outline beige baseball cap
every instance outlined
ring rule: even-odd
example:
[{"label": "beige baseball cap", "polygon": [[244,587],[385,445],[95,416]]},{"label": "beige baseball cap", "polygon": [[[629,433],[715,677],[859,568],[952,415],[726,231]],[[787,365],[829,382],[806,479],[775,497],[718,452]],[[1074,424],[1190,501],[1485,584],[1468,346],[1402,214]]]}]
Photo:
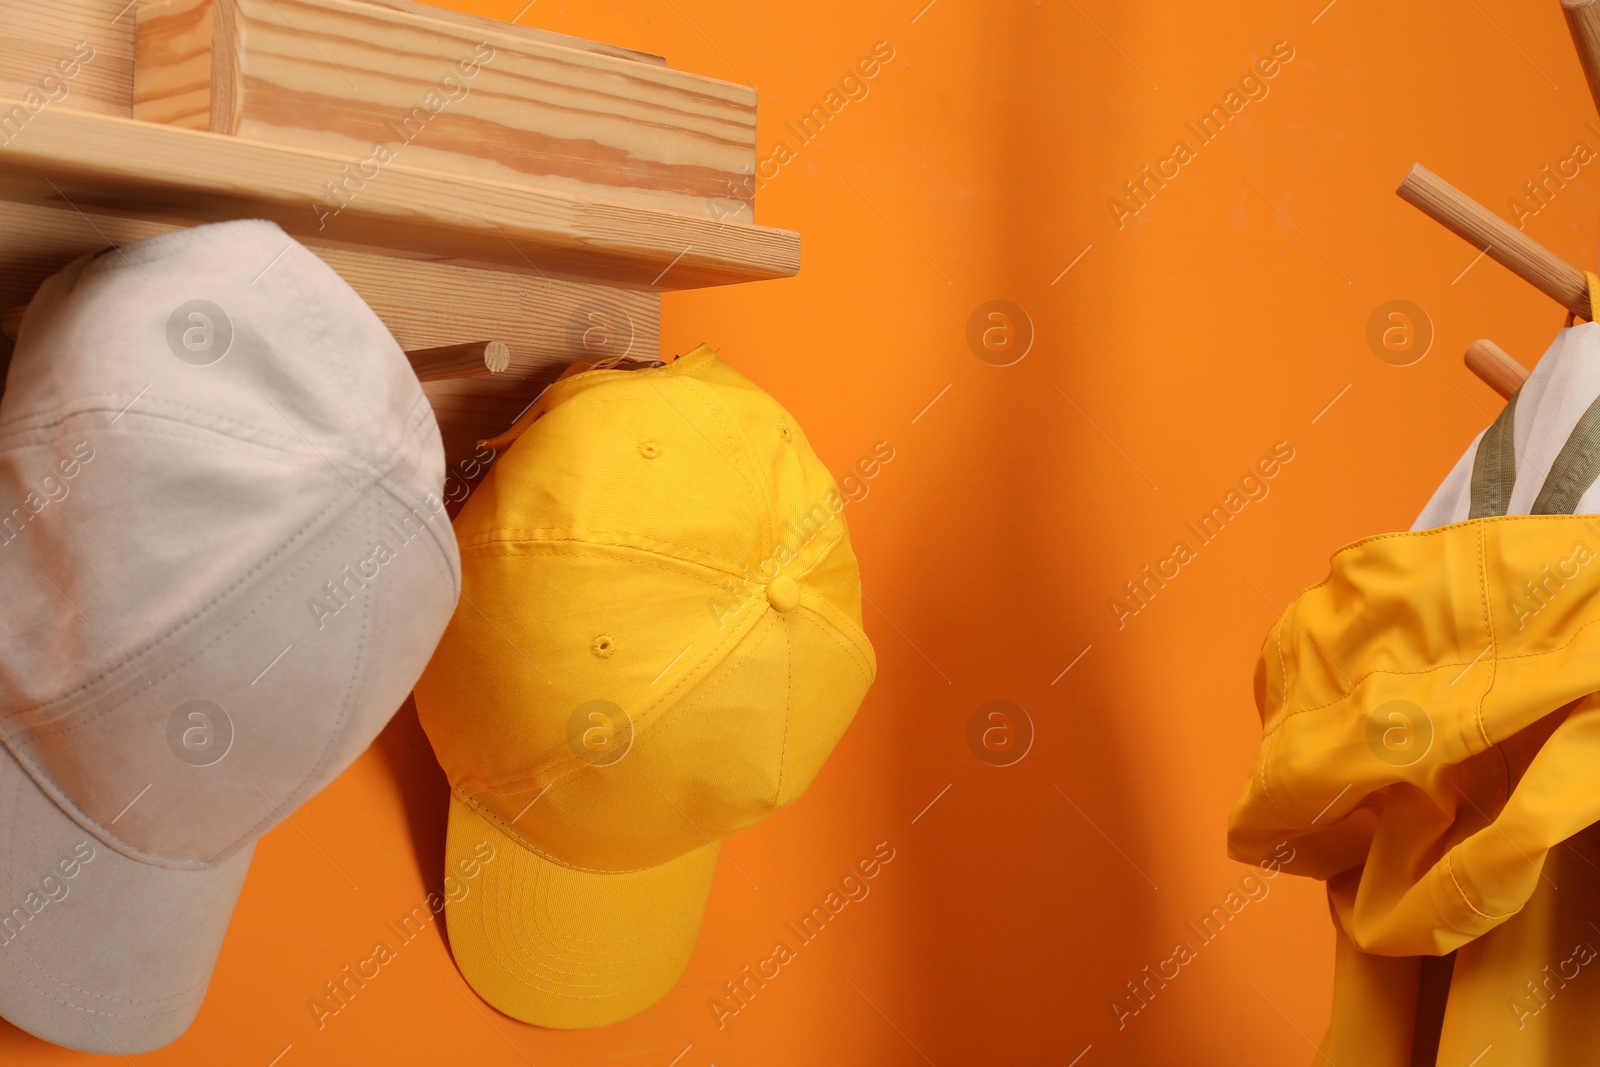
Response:
[{"label": "beige baseball cap", "polygon": [[453,612],[459,589],[459,554],[440,496],[445,468],[438,426],[401,349],[373,312],[327,265],[269,221],[239,221],[183,230],[81,259],[44,283],[24,319],[0,408],[0,718],[0,1015],[47,1041],[92,1052],[129,1054],[156,1049],[181,1036],[199,1010],[257,839],[325,786],[362,752],[405,699]]}]

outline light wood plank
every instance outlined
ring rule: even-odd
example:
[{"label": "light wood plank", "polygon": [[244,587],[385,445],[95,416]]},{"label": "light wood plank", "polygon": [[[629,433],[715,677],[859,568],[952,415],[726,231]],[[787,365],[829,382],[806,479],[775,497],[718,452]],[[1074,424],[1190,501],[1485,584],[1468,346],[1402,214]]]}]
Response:
[{"label": "light wood plank", "polygon": [[[461,343],[464,338],[490,336],[506,344],[508,365],[499,377],[549,382],[574,360],[613,353],[630,337],[634,352],[654,354],[659,349],[660,301],[655,293],[617,289],[381,256],[307,243],[375,310],[405,351],[427,350]],[[173,226],[141,220],[0,202],[0,310],[26,305],[42,281],[83,254],[169,232]],[[517,385],[499,384],[487,388],[487,394],[521,395]]]},{"label": "light wood plank", "polygon": [[[6,28],[0,39],[0,96],[21,98],[31,89],[39,88],[39,79],[56,68],[57,61],[72,55],[74,46],[84,40],[94,49],[94,56],[70,85],[62,106],[125,117],[132,115],[136,9],[123,0],[0,0],[0,25]],[[516,24],[495,22],[497,26],[524,39],[664,67],[667,60],[651,53]],[[413,14],[463,24],[476,22],[477,17],[441,7],[404,0],[362,0],[367,3]]]},{"label": "light wood plank", "polygon": [[58,109],[46,109],[0,152],[0,199],[167,221],[197,223],[245,217],[271,218],[297,238],[358,250],[499,270],[659,290],[676,290],[792,276],[799,270],[799,236],[792,232],[415,170],[397,163],[384,168],[335,219],[324,219],[317,210],[327,176],[338,174],[342,161],[330,155],[191,130]]},{"label": "light wood plank", "polygon": [[748,87],[525,38],[503,23],[465,15],[444,19],[361,0],[163,0],[140,8],[135,70],[135,117],[335,154],[343,165],[327,177],[322,210],[335,214],[395,160],[406,166],[741,222],[753,218],[753,174],[756,162],[756,93]]},{"label": "light wood plank", "polygon": [[469,473],[460,467],[479,452],[478,441],[498,436],[509,428],[517,416],[538,397],[548,383],[508,380],[498,376],[424,382],[422,388],[432,404],[443,436],[447,464],[460,476]]},{"label": "light wood plank", "polygon": [[[123,11],[127,0],[0,0],[0,97],[22,100],[31,91],[40,92],[43,98],[57,97],[48,107],[68,107],[107,115],[130,116],[132,103],[134,11]],[[62,76],[73,60],[88,56],[71,78]],[[50,75],[66,86],[64,92],[44,80]],[[76,50],[81,41],[88,51]]]},{"label": "light wood plank", "polygon": [[407,0],[362,0],[364,2],[416,16],[431,17],[473,27],[483,21],[489,21],[509,33],[515,33],[526,39],[658,66],[667,66],[666,59],[658,55],[625,47],[596,42],[525,25],[485,19],[444,7]]},{"label": "light wood plank", "polygon": [[135,39],[135,57],[132,115],[140,120],[175,125],[198,130],[211,130],[213,92],[226,93],[232,89],[231,68],[213,70],[213,8],[210,0],[161,0],[141,4],[137,10],[138,28]]},{"label": "light wood plank", "polygon": [[[408,350],[404,353],[420,382],[428,382],[485,376],[505,372],[509,362],[509,346],[500,341],[466,343],[421,350]],[[22,305],[0,314],[0,337],[13,342],[18,339],[28,308]]]},{"label": "light wood plank", "polygon": [[657,294],[634,290],[617,290],[564,280],[547,280],[504,272],[467,269],[447,264],[415,262],[310,245],[360,293],[408,351],[452,345],[466,337],[491,336],[508,344],[507,376],[548,381],[575,359],[593,355],[593,346],[604,339],[585,332],[578,326],[598,314],[620,334],[631,326],[641,349],[654,352],[659,346],[660,300]]}]

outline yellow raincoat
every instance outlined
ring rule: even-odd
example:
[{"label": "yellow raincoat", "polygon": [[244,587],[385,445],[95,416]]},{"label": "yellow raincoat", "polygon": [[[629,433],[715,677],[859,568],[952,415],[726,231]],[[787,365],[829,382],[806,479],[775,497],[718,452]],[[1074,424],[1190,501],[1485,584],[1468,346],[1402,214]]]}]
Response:
[{"label": "yellow raincoat", "polygon": [[1600,843],[1591,827],[1600,817],[1600,675],[1600,516],[1512,515],[1369,538],[1338,551],[1325,580],[1301,594],[1269,632],[1257,665],[1254,687],[1264,734],[1251,777],[1230,819],[1230,854],[1241,862],[1260,862],[1286,840],[1296,849],[1289,871],[1325,879],[1338,935],[1333,1016],[1317,1062],[1346,1067],[1407,1067],[1413,1063],[1493,1066],[1600,1063]]}]

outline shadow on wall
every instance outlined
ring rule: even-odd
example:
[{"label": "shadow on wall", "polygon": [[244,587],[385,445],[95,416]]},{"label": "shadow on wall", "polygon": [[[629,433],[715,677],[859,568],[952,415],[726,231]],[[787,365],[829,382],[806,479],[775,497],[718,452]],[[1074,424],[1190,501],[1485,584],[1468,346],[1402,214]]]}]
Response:
[{"label": "shadow on wall", "polygon": [[[402,799],[415,861],[426,891],[443,899],[445,850],[450,792],[448,781],[436,758],[419,720],[414,700],[409,697],[372,746],[381,763],[392,777],[395,791]],[[442,915],[439,922],[430,924],[432,935],[444,938]]]},{"label": "shadow on wall", "polygon": [[64,1056],[75,1056],[83,1058],[87,1055],[62,1050],[23,1031],[4,1019],[0,1019],[0,1063],[47,1063],[52,1052]]},{"label": "shadow on wall", "polygon": [[[954,478],[919,503],[928,528],[950,527],[952,498],[968,516],[943,550],[950,580],[914,583],[921,601],[894,605],[908,619],[943,620],[953,686],[936,704],[938,772],[954,779],[953,789],[908,836],[904,853],[918,873],[908,906],[910,928],[939,933],[910,941],[902,981],[916,986],[921,1019],[895,1019],[938,1062],[1035,1062],[1041,1030],[1020,1020],[1052,1020],[1054,1061],[1065,1064],[1118,1029],[1110,1004],[1158,953],[1153,875],[1149,801],[1130,782],[1129,690],[1114,686],[1096,648],[1068,674],[1062,670],[1106,629],[1092,612],[1105,602],[1104,526],[1086,517],[1122,510],[1128,494],[1148,488],[1132,469],[1094,470],[1122,462],[1053,383],[1085,383],[1085,372],[1118,375],[1117,354],[1070,349],[1069,339],[1106,334],[1077,277],[1062,271],[1087,241],[1077,224],[1038,217],[1061,201],[1057,185],[1088,112],[1098,126],[1127,126],[1141,103],[1112,92],[1068,108],[1038,107],[1039,99],[1070,100],[1084,92],[1076,54],[1103,46],[1093,33],[1040,32],[1067,25],[1021,5],[984,13],[967,61],[982,69],[1005,70],[958,120],[926,111],[931,151],[983,161],[970,173],[970,216],[949,229],[966,247],[940,247],[953,285],[931,280],[951,309],[932,351],[946,352],[954,389],[916,428]],[[1033,750],[1012,766],[992,766],[969,750],[965,729],[976,708],[990,700],[1012,700],[1026,710],[1035,730]],[[1032,321],[1033,346],[1015,363],[978,357],[965,337],[973,311],[991,300],[1013,303]],[[932,200],[883,208],[895,219],[937,216]],[[952,980],[963,988],[963,1011],[946,1013]]]}]

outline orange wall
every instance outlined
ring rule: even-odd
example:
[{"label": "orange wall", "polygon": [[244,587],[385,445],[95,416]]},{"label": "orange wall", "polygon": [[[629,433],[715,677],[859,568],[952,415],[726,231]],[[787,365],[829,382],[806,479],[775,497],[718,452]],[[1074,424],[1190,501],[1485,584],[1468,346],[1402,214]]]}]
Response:
[{"label": "orange wall", "polygon": [[[261,844],[206,1005],[192,1033],[149,1063],[259,1065],[376,1063],[570,1064],[647,1067],[723,1065],[1306,1064],[1329,1015],[1332,934],[1319,885],[1283,875],[1120,1030],[1111,1002],[1235,887],[1246,869],[1224,857],[1225,822],[1259,735],[1249,687],[1258,643],[1277,610],[1324,573],[1326,556],[1348,539],[1404,526],[1498,403],[1459,363],[1467,342],[1487,335],[1530,364],[1562,322],[1559,309],[1502,269],[1474,253],[1392,195],[1418,159],[1495,210],[1580,141],[1600,151],[1600,128],[1555,3],[1335,0],[1248,0],[1218,4],[935,0],[849,0],[751,4],[727,0],[537,0],[523,21],[666,54],[677,67],[759,86],[764,151],[881,40],[896,53],[870,88],[760,191],[758,220],[804,233],[804,270],[796,280],[667,297],[664,345],[680,352],[705,339],[792,410],[837,475],[886,440],[896,453],[846,513],[864,571],[880,679],[838,752],[799,806],[728,842],[699,946],[681,987],[645,1015],[601,1032],[555,1033],[516,1024],[465,991],[437,931],[414,943],[320,1033],[305,1003],[437,883],[446,789],[409,711],[346,776]],[[706,1003],[881,840],[897,853],[870,888],[720,1030]],[[1106,603],[1280,441],[1295,455],[1213,543],[1120,629]],[[1174,142],[1280,40],[1294,53],[1252,102],[1119,229],[1106,201]],[[1597,160],[1526,223],[1529,233],[1578,265],[1595,261]],[[1411,367],[1381,363],[1364,340],[1368,316],[1392,298],[1419,303],[1437,330],[1430,352]],[[989,767],[968,749],[967,719],[994,698],[1023,705],[1038,735],[1016,766]],[[968,316],[994,298],[1024,307],[1038,339],[1015,366],[987,366],[966,345]],[[0,1028],[0,1061],[40,1065],[83,1061]],[[525,0],[456,0],[460,8],[510,19]]]}]

